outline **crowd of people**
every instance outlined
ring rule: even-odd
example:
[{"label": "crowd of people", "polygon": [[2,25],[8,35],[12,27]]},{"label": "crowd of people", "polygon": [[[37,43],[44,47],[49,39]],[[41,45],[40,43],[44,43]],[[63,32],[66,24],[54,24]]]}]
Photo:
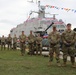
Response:
[{"label": "crowd of people", "polygon": [[[48,38],[47,38],[49,42],[49,56],[50,58],[48,66],[49,65],[50,66],[53,60],[53,56],[55,52],[56,56],[56,59],[58,67],[59,66],[61,66],[60,62],[60,57],[59,59],[60,52],[59,47],[60,49],[60,42],[62,42],[62,46],[63,58],[63,65],[62,66],[66,66],[67,60],[67,56],[69,55],[71,59],[72,67],[76,67],[75,64],[75,56],[76,50],[75,46],[76,40],[76,32],[72,30],[71,29],[71,25],[69,22],[66,27],[67,29],[63,32],[62,32],[61,36],[60,34],[57,30],[55,25],[53,25],[52,32],[51,31],[48,35]],[[24,43],[28,42],[29,48],[29,54],[32,55],[34,54],[34,50],[36,50],[36,54],[37,56],[39,51],[40,51],[40,55],[42,55],[42,43],[43,39],[40,35],[39,33],[37,36],[35,36],[31,33],[33,32],[31,30],[29,36],[26,36],[24,33],[24,31],[21,32],[23,33],[19,36],[20,44],[21,55],[24,56],[25,54],[25,52],[26,44]],[[1,50],[6,49],[5,44],[6,44],[6,40],[7,40],[7,45],[8,45],[7,49],[10,50],[12,47],[12,39],[13,41],[13,49],[16,50],[17,46],[17,38],[15,34],[13,38],[12,38],[10,34],[9,34],[7,38],[5,39],[4,34],[1,38]]]}]

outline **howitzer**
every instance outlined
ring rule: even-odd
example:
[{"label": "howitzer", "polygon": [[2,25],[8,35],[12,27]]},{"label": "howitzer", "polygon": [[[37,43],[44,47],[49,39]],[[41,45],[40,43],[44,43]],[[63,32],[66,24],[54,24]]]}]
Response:
[{"label": "howitzer", "polygon": [[52,22],[45,31],[45,32],[55,23]]},{"label": "howitzer", "polygon": [[43,31],[37,31],[34,33],[40,33],[40,36],[43,37],[45,33],[46,35],[47,31],[54,23],[53,22]]}]

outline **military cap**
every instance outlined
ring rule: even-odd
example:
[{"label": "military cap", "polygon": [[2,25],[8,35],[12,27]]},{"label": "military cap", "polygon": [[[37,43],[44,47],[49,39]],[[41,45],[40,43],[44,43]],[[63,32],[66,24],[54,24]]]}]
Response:
[{"label": "military cap", "polygon": [[71,26],[71,23],[68,23],[67,26]]},{"label": "military cap", "polygon": [[32,32],[32,30],[29,31]]},{"label": "military cap", "polygon": [[57,26],[55,25],[51,26],[54,28]]},{"label": "military cap", "polygon": [[23,30],[22,32],[24,32]]}]

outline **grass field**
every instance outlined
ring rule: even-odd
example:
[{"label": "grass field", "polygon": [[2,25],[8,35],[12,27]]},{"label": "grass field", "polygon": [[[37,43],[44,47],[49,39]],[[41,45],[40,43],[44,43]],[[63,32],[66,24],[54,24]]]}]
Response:
[{"label": "grass field", "polygon": [[[14,50],[8,51],[9,50],[5,51],[0,51],[0,75],[76,75],[76,68],[72,68],[70,64],[70,62],[68,62],[67,67],[59,67],[56,65],[56,61],[54,59],[52,66],[48,67],[47,65],[49,60],[49,57],[37,56],[31,56],[26,54],[25,56],[20,56],[20,51],[12,51]],[[61,62],[62,64],[62,59]]]}]

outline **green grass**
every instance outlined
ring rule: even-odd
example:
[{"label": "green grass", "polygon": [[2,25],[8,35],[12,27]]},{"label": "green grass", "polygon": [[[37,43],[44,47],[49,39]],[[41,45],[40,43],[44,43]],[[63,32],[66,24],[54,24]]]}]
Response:
[{"label": "green grass", "polygon": [[[20,51],[12,51],[14,50],[8,51],[9,50],[5,51],[0,51],[0,75],[76,75],[76,68],[72,68],[70,64],[70,62],[68,62],[67,67],[59,67],[56,65],[56,61],[54,59],[52,66],[48,67],[47,65],[49,60],[49,57],[37,56],[31,56],[26,54],[25,56],[20,56]],[[61,62],[62,64],[62,59]]]}]

